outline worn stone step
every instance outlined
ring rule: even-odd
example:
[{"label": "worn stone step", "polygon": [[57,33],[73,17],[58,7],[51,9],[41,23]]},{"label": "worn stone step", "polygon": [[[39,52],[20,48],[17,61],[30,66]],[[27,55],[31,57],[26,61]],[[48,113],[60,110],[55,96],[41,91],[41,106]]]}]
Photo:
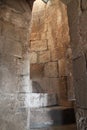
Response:
[{"label": "worn stone step", "polygon": [[34,108],[29,111],[31,112],[30,119],[30,127],[33,128],[45,128],[51,126],[59,125],[64,124],[62,125],[66,124],[70,124],[75,122],[74,108],[73,110],[73,108],[59,107],[49,107],[47,108],[38,108],[36,109]]},{"label": "worn stone step", "polygon": [[29,129],[32,130],[78,130],[76,128],[76,124],[72,124],[70,125],[65,125],[52,127],[47,128],[43,128],[37,129],[38,128],[34,129]]},{"label": "worn stone step", "polygon": [[31,93],[30,96],[29,104],[30,108],[35,108],[42,107],[53,106],[58,105],[58,101],[57,94],[52,93],[54,94],[50,93],[49,94],[47,93]]}]

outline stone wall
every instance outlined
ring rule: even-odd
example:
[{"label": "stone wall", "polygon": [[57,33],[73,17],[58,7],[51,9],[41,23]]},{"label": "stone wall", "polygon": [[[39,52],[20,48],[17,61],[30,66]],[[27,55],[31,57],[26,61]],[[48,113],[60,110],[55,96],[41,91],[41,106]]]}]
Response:
[{"label": "stone wall", "polygon": [[28,96],[30,91],[29,72],[29,65],[28,50],[29,44],[28,46],[29,39],[28,41],[29,31],[29,27],[31,16],[31,11],[29,6],[26,2],[25,0],[21,1],[13,0],[5,0],[0,3],[0,130],[25,130],[29,129],[29,106],[28,104],[29,100]]},{"label": "stone wall", "polygon": [[50,1],[46,4],[39,0],[36,0],[33,7],[32,17],[31,32],[30,41],[31,39],[30,48],[30,60],[31,64],[30,73],[32,81],[36,81],[37,84],[38,82],[39,90],[40,88],[42,92],[52,93],[56,93],[58,94],[59,104],[65,106],[71,106],[71,104],[68,100],[67,81],[68,72],[67,74],[67,62],[66,60],[68,55],[69,59],[69,63],[70,62],[71,54],[71,48],[69,44],[70,39],[69,36],[69,32],[67,16],[67,8],[63,3],[58,0],[54,0]]},{"label": "stone wall", "polygon": [[74,0],[76,1],[71,0],[69,1],[65,0],[62,2],[67,3],[67,9],[69,22],[70,34],[70,38],[72,50],[72,69],[71,69],[73,76],[73,83],[76,101],[76,112],[77,124],[78,130],[86,130],[87,128],[87,96],[87,0]]}]

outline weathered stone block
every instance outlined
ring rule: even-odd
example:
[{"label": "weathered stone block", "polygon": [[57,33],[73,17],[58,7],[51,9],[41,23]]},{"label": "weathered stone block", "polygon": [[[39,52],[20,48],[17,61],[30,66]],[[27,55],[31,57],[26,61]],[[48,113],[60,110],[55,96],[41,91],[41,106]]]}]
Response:
[{"label": "weathered stone block", "polygon": [[[40,40],[41,34],[39,33],[31,33],[30,38],[31,41],[36,40]],[[36,29],[36,31],[37,31],[37,30]]]},{"label": "weathered stone block", "polygon": [[60,59],[65,57],[65,49],[60,47],[58,48],[59,47],[56,48],[51,50],[51,57],[52,61],[56,61]]},{"label": "weathered stone block", "polygon": [[66,59],[61,59],[58,61],[59,69],[59,76],[61,77],[62,76],[66,76]]},{"label": "weathered stone block", "polygon": [[43,51],[45,52],[40,52],[39,55],[39,62],[41,63],[45,63],[50,61],[50,51]]},{"label": "weathered stone block", "polygon": [[45,76],[48,77],[58,77],[58,66],[57,62],[49,62],[45,64]]},{"label": "weathered stone block", "polygon": [[33,63],[37,63],[37,53],[36,52],[33,52],[29,53],[29,58],[31,65]]},{"label": "weathered stone block", "polygon": [[36,79],[44,76],[44,65],[42,64],[31,64],[30,69],[30,75],[31,79],[37,78]]},{"label": "weathered stone block", "polygon": [[72,102],[70,101],[68,101],[68,95],[67,90],[68,92],[67,87],[67,81],[66,77],[61,77],[63,78],[59,78],[59,92],[58,96],[59,102],[60,105],[65,106],[71,107],[72,106]]},{"label": "weathered stone block", "polygon": [[32,93],[28,96],[30,96],[29,107],[34,108],[44,107],[51,106],[58,105],[57,96],[56,94],[50,93],[52,94],[44,93]]},{"label": "weathered stone block", "polygon": [[31,50],[34,51],[42,51],[47,50],[47,40],[40,40],[36,41],[32,41],[31,44]]},{"label": "weathered stone block", "polygon": [[34,80],[32,84],[32,91],[34,94],[34,92],[39,93],[43,93],[46,92],[44,93],[53,92],[51,91],[50,90],[50,85],[49,78],[45,77],[41,78],[39,78]]}]

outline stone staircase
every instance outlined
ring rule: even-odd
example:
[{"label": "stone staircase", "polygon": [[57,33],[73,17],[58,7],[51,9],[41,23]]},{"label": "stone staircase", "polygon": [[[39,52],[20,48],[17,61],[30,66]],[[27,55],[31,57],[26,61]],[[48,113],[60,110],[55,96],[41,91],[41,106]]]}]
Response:
[{"label": "stone staircase", "polygon": [[32,93],[30,97],[30,129],[33,130],[55,130],[51,128],[53,128],[53,127],[62,125],[71,124],[75,123],[75,118],[74,109],[72,108],[67,107],[63,107],[58,105],[58,101],[57,94],[40,93]]}]

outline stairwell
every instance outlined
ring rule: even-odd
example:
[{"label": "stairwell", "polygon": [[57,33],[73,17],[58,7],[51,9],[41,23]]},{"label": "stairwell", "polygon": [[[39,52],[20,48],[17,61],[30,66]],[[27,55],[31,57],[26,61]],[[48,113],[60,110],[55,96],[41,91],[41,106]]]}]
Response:
[{"label": "stairwell", "polygon": [[30,129],[33,130],[59,130],[57,129],[66,130],[68,127],[69,129],[67,130],[74,130],[76,129],[75,122],[75,118],[74,109],[69,107],[59,106],[58,101],[57,94],[53,93],[31,93],[30,98]]}]

